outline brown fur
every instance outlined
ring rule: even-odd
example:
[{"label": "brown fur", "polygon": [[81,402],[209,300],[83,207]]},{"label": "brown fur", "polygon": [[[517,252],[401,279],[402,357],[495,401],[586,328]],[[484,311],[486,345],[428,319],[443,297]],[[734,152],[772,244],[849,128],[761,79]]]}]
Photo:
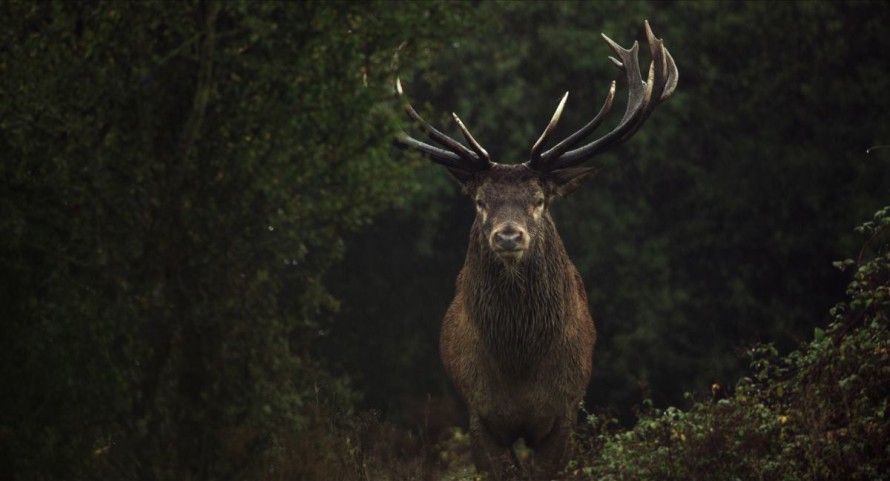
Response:
[{"label": "brown fur", "polygon": [[[498,165],[479,173],[465,183],[465,191],[482,206],[472,227],[465,263],[457,279],[455,297],[444,318],[441,331],[440,350],[445,369],[470,412],[470,430],[474,461],[479,470],[488,472],[495,480],[507,477],[515,471],[512,445],[521,437],[535,452],[532,470],[536,479],[549,478],[565,464],[569,435],[591,374],[595,330],[581,277],[567,255],[548,210],[552,198],[561,193],[562,183],[524,166]],[[491,240],[493,231],[507,222],[524,230],[528,243],[519,259],[499,256]],[[543,199],[543,206],[535,207]]]}]

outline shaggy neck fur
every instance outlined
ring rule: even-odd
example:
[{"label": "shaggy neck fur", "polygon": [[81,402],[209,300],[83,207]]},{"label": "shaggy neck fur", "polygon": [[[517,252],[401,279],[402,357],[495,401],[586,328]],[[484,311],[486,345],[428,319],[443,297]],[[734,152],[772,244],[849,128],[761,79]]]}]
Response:
[{"label": "shaggy neck fur", "polygon": [[470,317],[480,330],[485,345],[504,371],[524,377],[528,375],[549,349],[553,341],[561,331],[574,295],[574,270],[549,213],[544,216],[528,250],[515,265],[508,265],[492,251],[478,221],[472,226],[465,268],[467,301]]}]

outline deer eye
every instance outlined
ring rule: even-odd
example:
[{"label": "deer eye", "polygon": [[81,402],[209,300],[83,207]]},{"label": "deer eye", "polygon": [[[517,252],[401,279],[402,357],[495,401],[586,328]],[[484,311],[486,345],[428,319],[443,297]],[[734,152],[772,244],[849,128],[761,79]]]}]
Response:
[{"label": "deer eye", "polygon": [[545,201],[543,198],[539,198],[535,200],[534,205],[536,208],[540,208],[544,206]]},{"label": "deer eye", "polygon": [[480,199],[476,199],[476,204],[477,208],[482,209],[484,209],[485,205],[483,201]]}]

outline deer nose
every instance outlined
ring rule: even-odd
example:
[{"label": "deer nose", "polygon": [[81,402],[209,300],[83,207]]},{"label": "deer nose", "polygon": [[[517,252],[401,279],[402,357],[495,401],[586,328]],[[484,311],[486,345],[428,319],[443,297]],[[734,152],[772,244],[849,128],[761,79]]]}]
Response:
[{"label": "deer nose", "polygon": [[503,229],[496,232],[495,235],[495,243],[498,248],[508,251],[518,250],[522,244],[524,235],[522,231],[512,226],[508,226]]}]

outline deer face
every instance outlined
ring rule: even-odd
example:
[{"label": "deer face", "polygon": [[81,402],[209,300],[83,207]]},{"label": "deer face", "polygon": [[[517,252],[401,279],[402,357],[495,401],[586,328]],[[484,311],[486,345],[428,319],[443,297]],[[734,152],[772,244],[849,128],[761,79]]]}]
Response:
[{"label": "deer face", "polygon": [[547,193],[539,174],[524,166],[506,165],[498,164],[468,183],[467,191],[475,203],[478,222],[489,247],[495,254],[508,263],[520,260],[525,252],[534,244],[541,230],[540,226],[548,202]]},{"label": "deer face", "polygon": [[552,199],[558,196],[566,195],[580,186],[591,176],[595,174],[595,169],[571,169],[543,174],[524,165],[493,164],[491,168],[477,173],[464,181],[465,191],[473,200],[476,206],[477,220],[488,246],[496,255],[509,264],[518,262],[523,256],[543,235],[542,223],[546,221],[547,211]]}]

